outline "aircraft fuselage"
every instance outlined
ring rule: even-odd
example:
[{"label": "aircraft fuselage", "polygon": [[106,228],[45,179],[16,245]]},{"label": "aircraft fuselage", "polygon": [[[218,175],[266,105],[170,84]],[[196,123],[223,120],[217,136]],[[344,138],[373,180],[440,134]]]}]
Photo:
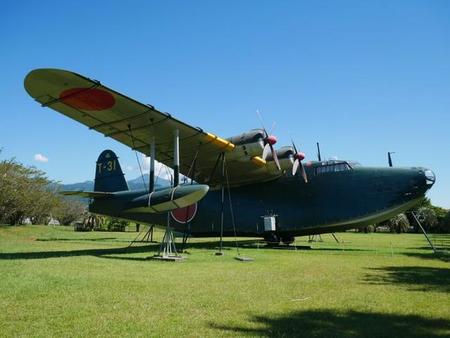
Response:
[{"label": "aircraft fuselage", "polygon": [[[234,235],[232,214],[233,214],[236,234],[240,236],[266,236],[263,216],[276,215],[276,234],[281,238],[288,238],[294,236],[323,233],[361,227],[386,220],[412,207],[422,198],[434,182],[434,173],[424,168],[382,168],[355,166],[342,167],[344,161],[336,161],[331,164],[321,165],[327,162],[312,162],[306,169],[309,180],[306,184],[300,176],[293,176],[287,173],[272,181],[232,188],[224,191],[224,210],[223,235]],[[222,190],[218,188],[209,191],[203,199],[198,202],[198,207],[192,220],[187,223],[179,223],[171,216],[171,225],[175,230],[195,236],[215,236],[221,233]],[[127,219],[132,221],[165,226],[167,222],[167,213],[156,214],[143,211],[137,212],[125,209],[131,200],[141,195],[145,200],[146,191],[118,192],[113,200],[94,200],[89,209],[92,212]]]}]

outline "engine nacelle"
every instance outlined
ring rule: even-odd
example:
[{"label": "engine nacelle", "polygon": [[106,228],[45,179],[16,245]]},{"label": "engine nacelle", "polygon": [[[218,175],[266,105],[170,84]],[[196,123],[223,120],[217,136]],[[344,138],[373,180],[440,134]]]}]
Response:
[{"label": "engine nacelle", "polygon": [[235,145],[241,145],[253,143],[256,143],[263,140],[265,136],[264,130],[262,129],[254,129],[236,136],[231,137],[227,139],[229,141]]},{"label": "engine nacelle", "polygon": [[260,129],[255,129],[227,139],[236,146],[231,152],[226,153],[227,159],[234,160],[248,160],[255,156],[261,156],[264,148],[264,139],[265,135],[264,130]]},{"label": "engine nacelle", "polygon": [[[282,170],[291,170],[292,167],[294,162],[294,156],[295,152],[292,146],[284,146],[277,150],[276,151],[280,166]],[[277,169],[272,154],[269,154],[266,160],[268,164],[276,170]]]}]

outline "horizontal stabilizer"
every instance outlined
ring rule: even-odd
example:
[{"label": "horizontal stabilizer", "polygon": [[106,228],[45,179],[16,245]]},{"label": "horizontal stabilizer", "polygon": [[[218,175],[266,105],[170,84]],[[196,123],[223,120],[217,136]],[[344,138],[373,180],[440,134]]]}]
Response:
[{"label": "horizontal stabilizer", "polygon": [[76,191],[61,191],[58,193],[67,196],[77,196],[85,198],[105,198],[113,196],[114,194],[110,192],[87,191],[83,191],[80,190]]}]

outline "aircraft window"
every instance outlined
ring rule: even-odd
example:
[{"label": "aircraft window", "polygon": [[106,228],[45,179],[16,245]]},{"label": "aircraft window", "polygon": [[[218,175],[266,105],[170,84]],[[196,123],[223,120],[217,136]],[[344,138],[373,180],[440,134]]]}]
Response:
[{"label": "aircraft window", "polygon": [[353,167],[357,167],[362,165],[358,162],[354,161],[349,161],[348,164],[349,164],[351,168]]},{"label": "aircraft window", "polygon": [[348,163],[345,162],[343,163],[323,164],[323,165],[316,168],[316,174],[320,174],[332,172],[338,172],[351,170],[351,168]]}]

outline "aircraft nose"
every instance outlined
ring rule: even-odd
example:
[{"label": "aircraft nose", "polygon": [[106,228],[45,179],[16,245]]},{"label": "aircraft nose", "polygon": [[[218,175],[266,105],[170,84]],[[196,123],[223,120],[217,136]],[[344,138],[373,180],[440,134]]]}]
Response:
[{"label": "aircraft nose", "polygon": [[428,190],[432,187],[436,180],[435,175],[432,170],[426,168],[420,167],[413,167],[410,172],[413,176],[409,179],[409,188],[406,194],[414,196],[417,194],[425,194],[427,190]]},{"label": "aircraft nose", "polygon": [[423,176],[424,174],[426,184],[428,188],[432,188],[430,187],[435,183],[436,179],[434,172],[432,170],[428,169],[425,168],[423,171]]},{"label": "aircraft nose", "polygon": [[427,168],[420,167],[416,168],[412,168],[416,171],[416,179],[414,184],[418,189],[423,191],[424,192],[428,190],[432,187],[435,182],[436,178],[434,172]]}]

